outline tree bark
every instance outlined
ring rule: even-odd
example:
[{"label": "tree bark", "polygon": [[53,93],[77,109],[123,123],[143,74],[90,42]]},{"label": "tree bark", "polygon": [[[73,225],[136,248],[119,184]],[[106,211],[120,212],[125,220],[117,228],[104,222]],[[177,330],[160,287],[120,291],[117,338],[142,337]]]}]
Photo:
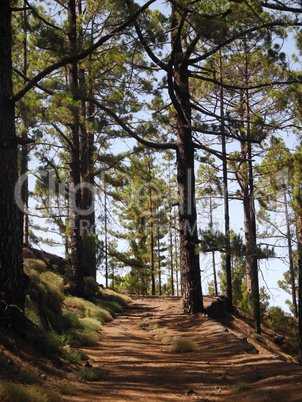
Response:
[{"label": "tree bark", "polygon": [[[84,293],[83,272],[83,264],[82,241],[80,230],[80,225],[81,225],[79,212],[81,207],[80,175],[80,156],[79,133],[79,108],[74,107],[72,113],[72,122],[70,123],[71,135],[70,158],[70,213],[71,261],[72,278],[75,288],[74,290],[76,294],[81,295]],[[69,0],[68,3],[69,42],[71,54],[77,54],[77,30],[76,26],[77,20],[76,7],[75,0]],[[69,66],[69,82],[70,88],[74,101],[79,101],[78,86],[78,66],[76,61]]]},{"label": "tree bark", "polygon": [[[226,244],[226,257],[225,261],[226,267],[226,275],[228,306],[228,310],[231,314],[233,311],[232,282],[231,260],[230,247],[230,225],[229,202],[228,183],[227,160],[226,146],[225,129],[224,102],[224,92],[223,87],[221,84],[220,93],[220,104],[221,126],[222,144],[223,166],[223,180],[224,202],[224,217]],[[220,83],[223,84],[222,58],[220,53],[220,60],[219,58],[220,68]]]},{"label": "tree bark", "polygon": [[[0,10],[0,126],[0,324],[10,327],[18,333],[23,332],[25,323],[24,308],[27,278],[23,271],[22,250],[22,213],[16,204],[15,189],[18,178],[17,151],[17,145],[15,127],[15,109],[14,104],[11,100],[13,95],[12,80],[11,44],[12,40],[10,0],[2,0]],[[17,191],[16,197],[21,201],[21,195]]]},{"label": "tree bark", "polygon": [[176,17],[175,10],[172,14],[172,50],[170,64],[170,78],[168,81],[170,86],[169,91],[172,96],[172,100],[177,112],[177,177],[179,197],[179,215],[180,249],[181,279],[182,286],[183,308],[185,313],[197,313],[203,311],[203,302],[201,286],[199,255],[197,248],[198,244],[197,217],[195,197],[194,147],[191,129],[191,113],[188,64],[183,52],[180,33],[182,21],[180,17]]},{"label": "tree bark", "polygon": [[298,310],[299,328],[298,333],[299,331],[299,364],[302,364],[302,216],[296,213],[297,219],[297,227],[298,249],[298,267],[299,271],[298,294]]},{"label": "tree bark", "polygon": [[297,299],[296,294],[296,290],[295,273],[293,259],[292,245],[290,229],[290,223],[288,209],[288,202],[286,192],[286,187],[284,183],[283,184],[283,195],[285,207],[285,214],[287,230],[287,236],[288,248],[289,260],[290,280],[292,296],[293,313],[296,318],[298,317]]}]

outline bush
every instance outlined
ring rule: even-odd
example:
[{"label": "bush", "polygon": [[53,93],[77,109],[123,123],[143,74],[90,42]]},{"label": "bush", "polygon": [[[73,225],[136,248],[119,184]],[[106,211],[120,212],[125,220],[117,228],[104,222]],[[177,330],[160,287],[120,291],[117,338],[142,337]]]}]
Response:
[{"label": "bush", "polygon": [[84,318],[80,319],[80,322],[84,329],[85,329],[97,332],[101,329],[102,323],[98,320],[94,318]]},{"label": "bush", "polygon": [[239,393],[243,391],[248,389],[249,388],[247,383],[243,382],[240,382],[236,384],[233,387],[232,392],[235,393]]},{"label": "bush", "polygon": [[183,353],[190,352],[196,350],[197,346],[195,342],[191,340],[187,339],[178,339],[173,343],[172,347],[172,351],[178,353]]},{"label": "bush", "polygon": [[132,299],[128,296],[126,295],[120,294],[110,289],[106,289],[101,292],[100,297],[106,300],[110,301],[114,301],[121,305],[121,306],[125,307],[129,304],[132,303]]},{"label": "bush", "polygon": [[43,261],[35,259],[30,259],[24,259],[24,269],[27,274],[30,274],[31,270],[37,271],[39,273],[44,272],[46,269],[46,265]]},{"label": "bush", "polygon": [[58,388],[61,394],[66,395],[74,395],[76,394],[78,389],[77,386],[70,384],[61,384],[63,385],[59,385]]},{"label": "bush", "polygon": [[98,381],[100,378],[100,374],[93,369],[88,367],[83,367],[85,368],[81,368],[77,373],[77,377],[82,378],[85,380],[90,381]]},{"label": "bush", "polygon": [[35,384],[42,385],[43,383],[43,379],[39,376],[31,372],[21,372],[23,373],[19,373],[16,377],[16,381],[23,384]]},{"label": "bush", "polygon": [[64,304],[71,309],[78,310],[77,312],[82,318],[87,317],[92,317],[97,319],[102,322],[108,322],[112,321],[112,317],[108,311],[100,307],[89,301],[76,297],[66,297],[64,301]]},{"label": "bush", "polygon": [[36,385],[30,385],[25,387],[24,385],[12,383],[13,382],[0,382],[0,400],[8,401],[13,402],[56,402],[62,400],[61,396],[55,391],[47,388]]},{"label": "bush", "polygon": [[96,346],[98,343],[99,339],[99,335],[95,332],[90,330],[84,329],[83,330],[75,329],[72,328],[67,331],[67,334],[71,337],[72,341],[71,345],[76,347],[85,346],[89,347]]},{"label": "bush", "polygon": [[280,307],[270,307],[268,317],[264,320],[264,324],[268,327],[276,331],[281,331],[285,329],[294,324],[294,320],[293,319],[289,317],[285,317],[284,312]]}]

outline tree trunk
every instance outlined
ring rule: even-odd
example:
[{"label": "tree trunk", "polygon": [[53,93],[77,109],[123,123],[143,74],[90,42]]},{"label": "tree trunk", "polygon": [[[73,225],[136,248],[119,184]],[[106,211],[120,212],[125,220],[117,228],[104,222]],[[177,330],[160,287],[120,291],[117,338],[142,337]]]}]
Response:
[{"label": "tree trunk", "polygon": [[[72,278],[75,288],[75,293],[79,295],[83,294],[83,290],[84,286],[83,281],[83,265],[82,240],[80,230],[80,225],[81,225],[79,212],[81,207],[80,176],[79,124],[79,109],[74,106],[72,114],[73,119],[70,124],[71,134],[70,157],[70,213],[71,259]],[[77,54],[77,33],[76,24],[77,20],[75,0],[68,0],[68,7],[69,35],[70,48],[71,54]],[[74,63],[69,66],[69,83],[73,98],[74,101],[79,101],[78,96],[78,67],[77,63]]]},{"label": "tree trunk", "polygon": [[[83,243],[83,250],[85,246],[85,237],[89,235],[88,243],[89,245],[87,250],[84,250],[84,276],[91,276],[96,280],[96,249],[95,226],[94,190],[94,185],[93,146],[94,136],[90,129],[90,124],[94,110],[94,109],[91,103],[86,104],[86,101],[82,101],[81,108],[81,115],[83,120],[80,126],[80,158],[81,162],[80,166],[81,186],[81,210],[84,215],[81,224]],[[83,89],[85,84],[89,85],[86,79],[84,70],[80,70],[80,83]]]},{"label": "tree trunk", "polygon": [[[26,179],[23,184],[22,189],[23,211],[22,227],[22,231],[24,231],[23,238],[23,242],[26,247],[29,245],[29,225],[28,206],[29,196],[28,183],[28,179]],[[24,38],[22,42],[22,53],[23,60],[22,72],[25,77],[27,76],[27,22],[27,18],[26,1],[24,0],[23,3],[24,10],[23,11],[24,33]],[[28,170],[28,155],[29,153],[27,145],[23,145],[21,149],[21,157],[20,176],[26,175]],[[28,137],[28,129],[25,122],[23,121],[24,127],[22,131],[22,139],[26,140]]]},{"label": "tree trunk", "polygon": [[298,267],[299,271],[298,302],[298,308],[299,330],[299,364],[302,364],[302,216],[296,213],[297,219],[297,227],[298,249]]},{"label": "tree trunk", "polygon": [[173,236],[172,229],[173,231],[172,224],[172,207],[171,209],[171,215],[170,220],[171,218],[170,233],[170,253],[171,265],[170,269],[171,285],[171,295],[174,295],[174,272],[173,255]]},{"label": "tree trunk", "polygon": [[179,32],[182,22],[174,10],[172,13],[172,48],[169,77],[169,91],[172,96],[172,100],[177,112],[177,178],[179,197],[179,215],[180,249],[181,281],[182,285],[183,308],[185,313],[197,313],[203,311],[203,302],[201,286],[199,255],[197,250],[198,242],[197,217],[195,195],[194,149],[194,146],[191,129],[191,113],[188,64],[184,57],[181,40],[181,36]]},{"label": "tree trunk", "polygon": [[[12,81],[11,44],[12,40],[10,0],[2,0],[0,10],[0,102],[0,324],[10,327],[18,333],[21,333],[24,329],[25,322],[24,311],[25,295],[27,278],[23,271],[22,250],[22,213],[16,204],[15,188],[18,178],[17,151],[17,145],[15,129],[15,114],[14,103],[10,100],[13,94]],[[16,195],[21,201],[21,193]]]},{"label": "tree trunk", "polygon": [[[221,84],[220,92],[220,104],[221,126],[222,144],[223,166],[223,180],[224,202],[224,222],[225,226],[226,248],[226,276],[228,305],[228,310],[231,314],[233,311],[232,282],[231,260],[230,247],[230,224],[229,205],[228,184],[227,161],[225,130],[224,105],[224,94],[223,87]],[[220,82],[223,83],[222,60],[220,53]]]},{"label": "tree trunk", "polygon": [[294,317],[298,317],[297,301],[296,292],[295,274],[293,260],[292,244],[291,239],[290,227],[290,223],[288,209],[288,204],[286,192],[286,187],[284,183],[283,184],[283,195],[285,207],[285,214],[287,230],[288,251],[289,257],[289,261],[290,279],[291,287],[292,299],[293,311]]}]

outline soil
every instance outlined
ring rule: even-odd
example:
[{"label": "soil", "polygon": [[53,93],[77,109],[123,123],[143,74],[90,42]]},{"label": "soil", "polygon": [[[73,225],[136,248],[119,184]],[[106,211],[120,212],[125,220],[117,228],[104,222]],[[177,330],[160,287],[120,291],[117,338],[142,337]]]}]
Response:
[{"label": "soil", "polygon": [[[83,350],[89,357],[89,364],[100,373],[101,379],[96,382],[81,381],[77,383],[78,389],[76,396],[67,395],[64,400],[69,401],[189,401],[243,401],[302,401],[302,367],[292,361],[273,341],[274,333],[268,330],[264,331],[260,339],[256,340],[252,335],[254,331],[248,319],[237,310],[233,315],[227,315],[222,323],[209,318],[203,314],[193,315],[182,315],[181,302],[178,297],[158,297],[147,296],[133,298],[133,303],[112,322],[103,326],[100,335],[100,341],[97,347]],[[176,338],[185,338],[194,341],[197,346],[196,350],[185,353],[175,353],[170,349]],[[245,390],[234,394],[234,386],[239,387],[240,383]],[[206,297],[204,303],[209,304],[214,300]],[[72,374],[67,382],[73,383]]]}]

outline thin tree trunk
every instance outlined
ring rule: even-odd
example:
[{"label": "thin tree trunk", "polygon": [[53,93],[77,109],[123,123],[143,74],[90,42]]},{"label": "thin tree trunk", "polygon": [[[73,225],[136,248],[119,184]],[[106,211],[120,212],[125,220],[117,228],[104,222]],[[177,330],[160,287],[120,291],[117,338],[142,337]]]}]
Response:
[{"label": "thin tree trunk", "polygon": [[159,224],[158,222],[157,229],[157,244],[158,262],[158,269],[159,287],[159,294],[162,295],[161,275],[161,260],[160,255],[161,257],[160,250],[160,235]]},{"label": "thin tree trunk", "polygon": [[[212,251],[212,260],[213,270],[214,284],[214,288],[215,294],[217,297],[218,293],[217,281],[216,268],[215,255],[215,251]],[[212,199],[210,195],[210,227],[212,231],[213,229],[213,216],[212,203]]]},{"label": "thin tree trunk", "polygon": [[108,241],[107,222],[107,199],[106,190],[105,188],[104,197],[104,210],[105,214],[104,218],[105,220],[104,224],[105,236],[105,285],[107,289],[108,287]]},{"label": "thin tree trunk", "polygon": [[296,318],[298,317],[297,301],[296,292],[295,274],[294,270],[293,257],[292,246],[290,229],[290,225],[288,209],[288,204],[285,185],[283,182],[283,195],[285,207],[285,214],[287,230],[288,251],[289,257],[289,262],[291,290],[292,296],[293,313]]},{"label": "thin tree trunk", "polygon": [[153,222],[153,211],[152,198],[151,177],[151,167],[149,162],[148,164],[149,184],[149,202],[150,222],[150,243],[151,263],[151,275],[152,291],[152,295],[155,295],[155,284],[154,255],[154,243]]},{"label": "thin tree trunk", "polygon": [[173,241],[172,224],[172,210],[171,212],[171,218],[170,235],[170,255],[171,265],[170,269],[171,285],[171,294],[174,295],[174,272],[173,255]]},{"label": "thin tree trunk", "polygon": [[302,364],[302,217],[300,214],[297,218],[297,227],[298,249],[298,267],[299,271],[298,302],[298,308],[299,330],[299,364]]},{"label": "thin tree trunk", "polygon": [[[230,247],[230,225],[229,204],[228,185],[227,162],[225,131],[224,106],[224,95],[223,86],[221,85],[220,92],[220,104],[221,126],[222,144],[223,166],[223,180],[224,202],[224,219],[225,227],[226,249],[226,257],[225,261],[226,265],[226,278],[227,286],[228,310],[230,313],[233,312],[232,282],[231,260]],[[220,81],[222,85],[223,78],[222,75],[222,60],[220,54]]]}]

